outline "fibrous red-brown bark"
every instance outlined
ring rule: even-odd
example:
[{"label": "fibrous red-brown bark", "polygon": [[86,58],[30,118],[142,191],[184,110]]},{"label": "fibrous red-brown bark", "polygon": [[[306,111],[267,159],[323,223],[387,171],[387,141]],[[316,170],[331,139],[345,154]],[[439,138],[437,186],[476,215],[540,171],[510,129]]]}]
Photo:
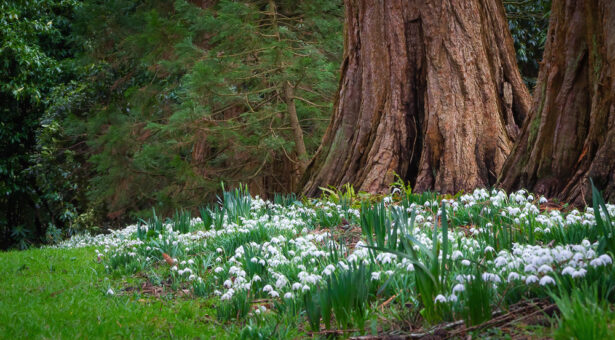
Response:
[{"label": "fibrous red-brown bark", "polygon": [[530,114],[522,130],[521,136],[502,172],[501,183],[505,189],[525,188],[550,196],[554,196],[569,202],[579,204],[590,198],[588,178],[592,177],[599,188],[603,188],[607,198],[615,198],[615,4],[612,0],[597,1],[569,1],[553,1],[549,30],[543,59]]},{"label": "fibrous red-brown bark", "polygon": [[385,191],[392,182],[395,173],[412,183],[416,191],[434,189],[444,193],[494,184],[530,106],[530,97],[517,68],[514,49],[501,2],[497,0],[437,0],[432,1],[396,0],[346,0],[345,39],[341,81],[332,120],[319,149],[306,171],[304,194],[313,195],[323,186],[351,183],[358,189],[374,192]]}]

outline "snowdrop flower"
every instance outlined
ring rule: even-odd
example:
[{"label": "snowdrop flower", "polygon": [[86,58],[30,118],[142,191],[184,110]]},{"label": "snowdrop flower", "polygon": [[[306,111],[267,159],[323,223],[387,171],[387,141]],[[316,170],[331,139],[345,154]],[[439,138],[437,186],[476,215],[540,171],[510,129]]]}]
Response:
[{"label": "snowdrop flower", "polygon": [[223,271],[224,269],[221,267],[216,267],[214,270],[215,273],[219,273]]},{"label": "snowdrop flower", "polygon": [[465,291],[465,286],[462,284],[460,283],[454,286],[452,291],[454,292],[452,293],[456,293]]},{"label": "snowdrop flower", "polygon": [[111,295],[111,296],[115,294],[113,290],[110,288],[109,288],[106,293],[107,295]]},{"label": "snowdrop flower", "polygon": [[539,203],[542,204],[546,203],[549,201],[543,196],[541,196],[539,200]]},{"label": "snowdrop flower", "polygon": [[222,295],[220,299],[223,300],[230,300],[232,297],[234,292],[232,291],[234,290],[229,290],[228,292]]},{"label": "snowdrop flower", "polygon": [[216,251],[218,253],[222,253],[223,251],[223,249],[221,248],[217,248]]},{"label": "snowdrop flower", "polygon": [[197,277],[193,274],[191,274],[188,279],[189,280],[191,281],[195,279]]},{"label": "snowdrop flower", "polygon": [[178,267],[176,266],[174,266],[170,269],[173,271],[177,271],[178,269]]},{"label": "snowdrop flower", "polygon": [[269,285],[264,286],[262,290],[264,292],[269,292],[273,291],[273,287],[272,286],[268,284]]},{"label": "snowdrop flower", "polygon": [[539,278],[537,276],[533,275],[529,275],[525,280],[526,284],[530,284],[535,283],[539,281]]},{"label": "snowdrop flower", "polygon": [[279,297],[279,293],[273,290],[272,289],[269,293],[269,294],[272,298]]},{"label": "snowdrop flower", "polygon": [[573,273],[572,276],[573,278],[577,278],[584,277],[587,271],[583,268],[581,268]]},{"label": "snowdrop flower", "polygon": [[599,258],[602,262],[604,265],[611,264],[612,264],[612,260],[610,256],[606,254],[602,254],[604,255],[600,255]]},{"label": "snowdrop flower", "polygon": [[310,287],[308,285],[304,285],[302,288],[302,292],[305,292],[310,290]]},{"label": "snowdrop flower", "polygon": [[515,272],[511,272],[508,276],[508,278],[507,280],[509,283],[515,280],[517,280],[521,277],[520,276],[519,274]]},{"label": "snowdrop flower", "polygon": [[456,260],[464,255],[463,254],[461,251],[457,250],[456,250],[452,253],[451,258],[452,260]]},{"label": "snowdrop flower", "polygon": [[471,264],[471,262],[469,260],[465,259],[461,261],[461,264],[465,266],[470,266]]},{"label": "snowdrop flower", "polygon": [[573,275],[575,271],[575,269],[569,266],[566,266],[562,271],[562,275]]},{"label": "snowdrop flower", "polygon": [[448,300],[452,302],[456,302],[458,299],[456,295],[453,294],[449,296],[448,299]]},{"label": "snowdrop flower", "polygon": [[435,299],[435,303],[446,303],[447,300],[445,296],[441,294],[437,295]]},{"label": "snowdrop flower", "polygon": [[553,270],[550,266],[546,265],[543,265],[539,267],[538,270],[539,273],[547,273],[553,271]]},{"label": "snowdrop flower", "polygon": [[495,249],[493,247],[489,246],[488,246],[484,249],[484,253],[491,252],[495,252]]},{"label": "snowdrop flower", "polygon": [[552,284],[554,285],[556,283],[554,279],[547,275],[544,275],[540,280],[539,284],[542,286],[544,286],[548,284]]},{"label": "snowdrop flower", "polygon": [[374,280],[379,280],[381,275],[381,272],[372,272],[371,275],[371,279]]},{"label": "snowdrop flower", "polygon": [[302,284],[297,282],[298,283],[293,283],[292,288],[294,290],[298,290],[302,289],[303,285]]},{"label": "snowdrop flower", "polygon": [[231,287],[233,283],[232,281],[227,279],[228,280],[224,281],[223,285],[225,286],[223,287],[229,288]]},{"label": "snowdrop flower", "polygon": [[482,274],[482,279],[485,281],[491,281],[495,283],[497,283],[501,282],[501,280],[499,276],[495,274],[486,272]]},{"label": "snowdrop flower", "polygon": [[257,282],[261,281],[261,280],[260,276],[255,274],[252,279],[252,282]]},{"label": "snowdrop flower", "polygon": [[287,299],[291,299],[293,298],[293,294],[291,292],[287,292],[286,294],[285,292],[284,298]]},{"label": "snowdrop flower", "polygon": [[528,264],[527,266],[526,264],[524,271],[527,273],[535,273],[537,270],[536,266],[535,266],[532,264]]}]

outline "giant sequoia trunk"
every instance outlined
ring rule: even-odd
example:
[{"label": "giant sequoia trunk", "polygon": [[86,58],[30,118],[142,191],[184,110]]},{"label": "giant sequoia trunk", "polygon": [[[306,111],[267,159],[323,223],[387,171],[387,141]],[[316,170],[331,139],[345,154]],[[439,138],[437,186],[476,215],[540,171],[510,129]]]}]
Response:
[{"label": "giant sequoia trunk", "polygon": [[517,68],[514,49],[501,2],[497,0],[346,0],[344,57],[340,85],[332,119],[321,146],[306,171],[304,192],[309,195],[316,194],[321,186],[351,183],[358,189],[374,192],[384,191],[392,181],[395,173],[412,183],[416,190],[434,189],[444,193],[494,184],[529,109],[530,99]]},{"label": "giant sequoia trunk", "polygon": [[615,2],[611,0],[595,1],[569,1],[553,1],[550,25],[543,59],[530,114],[524,126],[518,143],[505,164],[501,178],[502,186],[510,190],[522,187],[577,204],[584,203],[585,198],[590,198],[588,178],[592,176],[598,187],[605,188],[606,197],[615,199]]}]

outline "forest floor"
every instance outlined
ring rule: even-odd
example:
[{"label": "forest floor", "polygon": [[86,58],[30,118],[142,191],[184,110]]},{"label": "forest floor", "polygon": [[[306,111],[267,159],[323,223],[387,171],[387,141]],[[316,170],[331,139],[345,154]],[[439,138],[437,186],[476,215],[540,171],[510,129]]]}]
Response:
[{"label": "forest floor", "polygon": [[203,208],[199,219],[182,212],[165,222],[154,215],[147,223],[130,226],[106,235],[76,236],[55,247],[0,253],[0,339],[38,338],[53,339],[94,338],[177,338],[282,339],[309,338],[412,339],[526,339],[563,338],[606,339],[615,335],[613,307],[615,280],[612,257],[615,246],[615,205],[604,204],[581,211],[524,192],[510,193],[481,190],[465,195],[415,194],[401,190],[386,196],[355,194],[353,190],[330,192],[321,199],[297,201],[293,196],[277,196],[272,202],[250,197],[245,191],[225,192],[219,203]]}]

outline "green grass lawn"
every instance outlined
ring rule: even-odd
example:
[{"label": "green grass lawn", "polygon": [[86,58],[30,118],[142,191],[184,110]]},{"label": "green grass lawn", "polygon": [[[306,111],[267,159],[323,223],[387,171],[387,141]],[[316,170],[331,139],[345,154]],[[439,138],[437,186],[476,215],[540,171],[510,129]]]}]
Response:
[{"label": "green grass lawn", "polygon": [[136,294],[120,293],[112,296],[107,294],[109,288],[119,291],[127,285],[122,278],[105,278],[103,265],[96,262],[96,256],[92,248],[75,249],[35,249],[0,253],[0,338],[9,339],[39,338],[46,339],[113,338],[231,338],[224,328],[211,319],[212,311],[204,300],[140,296]]}]

